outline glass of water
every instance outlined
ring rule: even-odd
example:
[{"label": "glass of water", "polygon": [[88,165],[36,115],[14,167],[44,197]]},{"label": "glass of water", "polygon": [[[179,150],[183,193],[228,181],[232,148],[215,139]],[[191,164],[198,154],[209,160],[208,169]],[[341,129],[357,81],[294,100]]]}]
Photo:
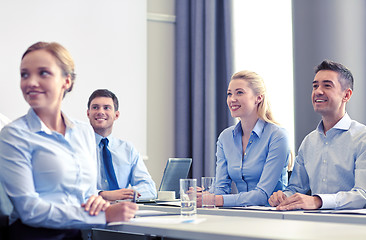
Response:
[{"label": "glass of water", "polygon": [[196,208],[197,188],[196,190],[197,184],[197,180],[195,179],[180,179],[180,190],[181,210],[181,216],[185,216],[192,217],[196,216]]},{"label": "glass of water", "polygon": [[215,196],[214,192],[215,184],[215,177],[203,177],[201,178],[202,192],[202,208],[215,208]]}]

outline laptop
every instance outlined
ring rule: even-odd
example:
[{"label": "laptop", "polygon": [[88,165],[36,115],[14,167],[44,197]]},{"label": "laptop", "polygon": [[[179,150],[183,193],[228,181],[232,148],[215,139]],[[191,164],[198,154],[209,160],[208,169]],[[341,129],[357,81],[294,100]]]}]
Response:
[{"label": "laptop", "polygon": [[188,175],[192,162],[192,158],[169,158],[166,165],[161,182],[159,189],[159,191],[175,191],[176,195],[176,199],[180,199],[180,179],[186,179]]},{"label": "laptop", "polygon": [[[192,163],[192,159],[190,158],[169,158],[166,164],[161,182],[158,191],[175,191],[175,195],[176,199],[180,199],[180,179],[186,179],[188,176],[189,171]],[[141,199],[141,201],[137,200],[137,202],[143,202],[147,200]]]}]

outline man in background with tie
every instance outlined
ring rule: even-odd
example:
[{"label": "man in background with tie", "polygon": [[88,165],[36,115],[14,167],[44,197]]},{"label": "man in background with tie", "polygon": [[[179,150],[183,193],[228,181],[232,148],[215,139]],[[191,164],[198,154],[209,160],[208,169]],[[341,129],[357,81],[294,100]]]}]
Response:
[{"label": "man in background with tie", "polygon": [[95,133],[97,147],[98,169],[98,189],[102,191],[98,193],[105,199],[111,201],[129,199],[134,199],[134,190],[138,191],[138,196],[143,199],[152,199],[156,198],[156,189],[155,184],[150,175],[145,165],[141,156],[135,148],[129,143],[111,136],[114,121],[118,119],[120,113],[118,110],[119,105],[118,100],[114,93],[106,89],[98,89],[93,92],[89,98],[88,105],[87,115]]}]

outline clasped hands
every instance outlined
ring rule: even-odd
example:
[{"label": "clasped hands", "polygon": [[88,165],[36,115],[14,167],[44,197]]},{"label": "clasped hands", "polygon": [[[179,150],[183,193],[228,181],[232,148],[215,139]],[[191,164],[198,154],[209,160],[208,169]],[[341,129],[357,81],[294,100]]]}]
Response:
[{"label": "clasped hands", "polygon": [[283,192],[279,190],[279,191],[273,193],[271,197],[270,197],[268,201],[269,203],[272,207],[276,207],[277,210],[288,210],[303,209],[307,210],[316,209],[320,208],[322,205],[322,201],[320,197],[316,196],[311,196],[303,194],[297,193],[296,193],[288,198]]},{"label": "clasped hands", "polygon": [[215,194],[207,192],[205,192],[203,188],[199,187],[196,188],[197,193],[196,202],[197,207],[200,208],[202,207],[202,202],[204,201],[206,204],[215,206]]}]

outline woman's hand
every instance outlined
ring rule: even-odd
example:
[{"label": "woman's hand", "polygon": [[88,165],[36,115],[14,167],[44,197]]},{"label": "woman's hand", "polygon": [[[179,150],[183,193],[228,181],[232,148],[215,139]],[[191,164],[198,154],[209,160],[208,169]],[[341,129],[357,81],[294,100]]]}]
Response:
[{"label": "woman's hand", "polygon": [[273,193],[270,197],[268,201],[271,206],[274,207],[275,207],[281,204],[282,202],[286,200],[287,196],[280,190],[277,190],[279,191]]},{"label": "woman's hand", "polygon": [[106,211],[106,219],[107,223],[111,222],[124,221],[128,221],[132,218],[134,217],[135,213],[138,209],[138,207],[136,203],[125,201],[126,202],[121,202],[110,205]]},{"label": "woman's hand", "polygon": [[196,204],[198,208],[201,208],[202,206],[202,188],[200,187],[195,188],[197,189],[197,193]]},{"label": "woman's hand", "polygon": [[85,211],[89,211],[89,215],[98,215],[100,211],[106,211],[107,209],[110,205],[110,203],[102,198],[101,196],[92,195],[88,200],[87,202],[82,204],[81,206],[84,207]]}]

